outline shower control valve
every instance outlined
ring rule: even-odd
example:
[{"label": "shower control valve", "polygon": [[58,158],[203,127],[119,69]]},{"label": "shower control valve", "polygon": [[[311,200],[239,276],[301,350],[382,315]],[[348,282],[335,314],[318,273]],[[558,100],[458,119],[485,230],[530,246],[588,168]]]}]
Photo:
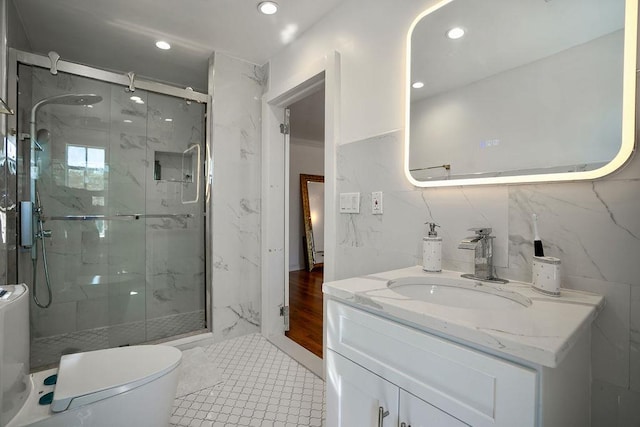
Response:
[{"label": "shower control valve", "polygon": [[43,230],[40,232],[38,232],[36,236],[41,239],[44,238],[50,238],[52,235],[52,230]]}]

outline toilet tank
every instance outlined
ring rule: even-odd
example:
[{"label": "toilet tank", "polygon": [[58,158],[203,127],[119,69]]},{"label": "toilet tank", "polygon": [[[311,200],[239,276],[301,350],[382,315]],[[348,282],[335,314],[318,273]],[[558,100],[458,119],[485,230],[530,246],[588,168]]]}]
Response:
[{"label": "toilet tank", "polygon": [[29,395],[31,384],[29,380],[29,299],[27,286],[23,284],[17,285],[0,285],[0,426],[7,424],[20,409]]}]

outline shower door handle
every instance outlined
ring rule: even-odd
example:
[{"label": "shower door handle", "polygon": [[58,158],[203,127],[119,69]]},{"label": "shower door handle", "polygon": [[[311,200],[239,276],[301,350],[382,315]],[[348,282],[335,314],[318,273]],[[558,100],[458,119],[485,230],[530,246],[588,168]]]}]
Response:
[{"label": "shower door handle", "polygon": [[[181,172],[183,181],[181,188],[181,200],[182,204],[188,204],[197,203],[199,199],[201,172],[200,166],[201,158],[201,152],[200,145],[196,144],[193,144],[182,153],[182,167]],[[192,199],[185,199],[185,188],[188,184],[194,182],[189,180],[195,180],[195,197]],[[191,163],[190,169],[186,163],[185,165],[187,156],[193,157],[192,151],[195,151],[196,155],[195,167],[192,159]],[[185,173],[185,170],[189,170],[189,173]]]}]

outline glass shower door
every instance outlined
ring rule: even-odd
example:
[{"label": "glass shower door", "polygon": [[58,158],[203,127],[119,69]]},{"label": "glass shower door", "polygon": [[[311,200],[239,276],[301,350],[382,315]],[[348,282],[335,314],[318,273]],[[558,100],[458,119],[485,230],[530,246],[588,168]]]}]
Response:
[{"label": "glass shower door", "polygon": [[[33,151],[27,138],[21,146],[23,163],[19,192],[21,200],[33,199],[35,209],[41,206],[44,234],[44,252],[38,239],[35,270],[32,261],[33,249],[20,251],[19,260],[19,278],[29,284],[33,294],[34,277],[39,304],[31,304],[32,368],[55,363],[62,354],[152,341],[206,328],[204,275],[204,209],[198,171],[203,159],[196,155],[204,143],[204,106],[169,96],[137,90],[133,93],[118,85],[63,73],[54,76],[44,69],[21,64],[19,71],[19,108],[21,132],[36,135]],[[52,291],[52,303],[44,309],[48,301],[47,281]],[[190,203],[182,203],[186,193]]]},{"label": "glass shower door", "polygon": [[148,93],[147,140],[147,163],[151,166],[146,171],[147,176],[146,261],[147,294],[146,301],[147,325],[147,340],[154,340],[185,333],[205,328],[205,290],[205,268],[204,190],[201,183],[203,159],[201,155],[204,144],[204,118],[205,106],[162,94]]}]

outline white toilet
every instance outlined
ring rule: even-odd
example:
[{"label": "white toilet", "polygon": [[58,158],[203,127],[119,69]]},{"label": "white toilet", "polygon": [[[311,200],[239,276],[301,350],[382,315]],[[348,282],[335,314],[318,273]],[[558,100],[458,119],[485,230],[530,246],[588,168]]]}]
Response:
[{"label": "white toilet", "polygon": [[[146,427],[167,426],[176,391],[182,354],[178,349],[169,346],[153,345],[122,347],[62,356],[59,367],[29,375],[29,299],[27,287],[22,285],[0,286],[0,426],[13,427],[23,426],[54,427],[92,426],[101,427],[125,426]],[[46,385],[44,380],[57,373],[56,384]]]}]

